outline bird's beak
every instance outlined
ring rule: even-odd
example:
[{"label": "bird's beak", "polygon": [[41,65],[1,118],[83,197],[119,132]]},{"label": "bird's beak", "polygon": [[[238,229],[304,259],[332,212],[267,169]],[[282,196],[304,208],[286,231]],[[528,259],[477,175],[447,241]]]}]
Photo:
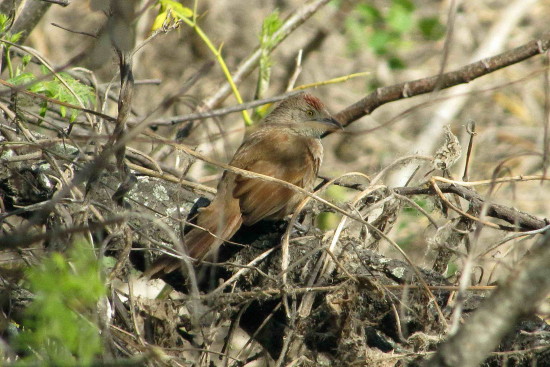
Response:
[{"label": "bird's beak", "polygon": [[343,127],[341,123],[335,119],[331,117],[327,118],[322,118],[315,120],[319,122],[327,125],[326,127],[327,131],[330,131],[343,130]]}]

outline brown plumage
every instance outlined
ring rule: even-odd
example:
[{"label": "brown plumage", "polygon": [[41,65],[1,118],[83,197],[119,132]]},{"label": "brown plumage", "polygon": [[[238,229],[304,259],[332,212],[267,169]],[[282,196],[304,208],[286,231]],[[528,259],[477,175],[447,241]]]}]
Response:
[{"label": "brown plumage", "polygon": [[[310,191],[313,187],[323,155],[320,137],[324,132],[341,128],[340,124],[332,118],[320,100],[309,94],[302,93],[283,100],[245,140],[239,148],[229,164],[235,167],[280,179]],[[200,260],[215,252],[224,241],[230,239],[243,224],[249,226],[263,219],[276,220],[282,219],[293,212],[304,195],[282,185],[255,178],[249,178],[226,171],[219,182],[216,196],[209,206],[199,209],[196,224],[209,231],[193,227],[184,237],[184,245],[190,257]],[[143,275],[150,277],[169,273],[179,268],[181,261],[175,257],[161,256]]]}]

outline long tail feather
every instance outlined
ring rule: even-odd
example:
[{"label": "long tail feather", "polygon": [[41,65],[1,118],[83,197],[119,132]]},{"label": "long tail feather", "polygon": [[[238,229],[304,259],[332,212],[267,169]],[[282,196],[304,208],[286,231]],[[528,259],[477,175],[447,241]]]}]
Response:
[{"label": "long tail feather", "polygon": [[[228,203],[222,203],[218,200],[213,201],[208,207],[200,209],[197,221],[197,227],[192,228],[184,237],[184,245],[188,256],[199,261],[215,252],[224,241],[232,237],[242,224],[242,217],[237,200],[233,199]],[[182,263],[180,259],[167,255],[162,255],[144,272],[143,276],[149,278],[157,278],[179,269]]]}]

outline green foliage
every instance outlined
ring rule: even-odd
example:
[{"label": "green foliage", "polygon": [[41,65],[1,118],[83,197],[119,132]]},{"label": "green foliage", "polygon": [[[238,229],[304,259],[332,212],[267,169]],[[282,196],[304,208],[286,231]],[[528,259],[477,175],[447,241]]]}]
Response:
[{"label": "green foliage", "polygon": [[9,43],[17,43],[21,37],[22,33],[20,32],[13,34],[8,31],[12,24],[12,19],[6,15],[0,12],[0,37],[7,42],[3,42],[1,43],[5,49],[5,55],[6,63],[10,77],[13,77],[14,73],[12,63],[11,64],[10,48],[13,46]]},{"label": "green foliage", "polygon": [[447,265],[446,271],[444,275],[447,279],[456,275],[459,269],[458,265],[456,262],[452,261],[450,261]]},{"label": "green foliage", "polygon": [[[276,37],[274,37],[275,33],[279,30],[283,23],[279,16],[279,12],[276,10],[266,17],[263,22],[261,32],[259,37],[261,54],[259,65],[259,74],[256,92],[256,98],[262,98],[269,87],[272,62],[271,64],[270,51],[278,41]],[[263,117],[265,110],[260,107],[254,110],[254,120],[258,120]]]},{"label": "green foliage", "polygon": [[[317,227],[324,231],[328,230],[335,229],[341,221],[342,215],[330,212],[323,212],[318,215],[316,222]],[[336,185],[331,185],[326,189],[325,194],[332,202],[338,202],[343,203],[349,200],[351,196],[350,194],[350,190],[344,187]]]},{"label": "green foliage", "polygon": [[434,17],[424,18],[417,20],[415,16],[415,6],[411,0],[391,0],[388,9],[380,9],[372,5],[361,3],[357,5],[351,15],[346,19],[345,26],[348,37],[348,50],[353,53],[364,47],[368,48],[378,55],[386,57],[389,65],[392,69],[401,69],[407,65],[397,55],[398,51],[410,45],[411,41],[411,35],[418,34],[428,40],[436,40],[444,36],[444,26]]},{"label": "green foliage", "polygon": [[22,33],[20,32],[13,34],[9,32],[9,28],[10,28],[12,23],[12,19],[7,15],[2,13],[0,13],[0,35],[3,39],[13,43],[17,43],[21,37]]},{"label": "green foliage", "polygon": [[386,18],[389,28],[399,34],[403,34],[410,31],[414,25],[413,14],[415,8],[413,4],[410,0],[393,0],[390,8],[388,12]]},{"label": "green foliage", "polygon": [[193,11],[189,8],[184,6],[180,3],[174,0],[159,0],[156,4],[160,5],[158,14],[153,22],[152,31],[154,31],[162,27],[168,19],[169,13],[175,20],[179,20],[191,18],[193,15]]},{"label": "green foliage", "polygon": [[442,38],[445,34],[445,28],[439,21],[436,17],[426,17],[419,20],[418,25],[419,28],[422,33],[423,37],[428,40],[437,40]]},{"label": "green foliage", "polygon": [[[82,83],[68,74],[61,71],[58,77],[54,76],[50,79],[40,80],[28,87],[28,90],[32,92],[45,95],[46,97],[70,104],[79,105],[79,99],[85,104],[91,103],[95,102],[95,94],[93,88]],[[35,75],[31,73],[23,71],[24,67],[18,69],[14,77],[7,81],[15,85],[22,85],[30,83],[37,79]],[[70,122],[74,122],[78,116],[79,110],[73,109],[69,109],[70,113]],[[40,114],[43,118],[47,110],[47,101],[43,101],[41,105]],[[66,117],[68,109],[64,106],[60,106],[60,113],[62,117]],[[60,77],[74,92],[74,94],[61,82]],[[41,71],[46,75],[50,72],[44,68]]]},{"label": "green foliage", "polygon": [[[402,249],[407,250],[413,245],[416,238],[416,230],[411,230],[411,228],[418,228],[418,223],[419,217],[423,219],[423,214],[420,213],[417,208],[413,206],[405,205],[403,209],[403,216],[401,216],[396,227],[397,228],[396,232],[400,234],[399,245]],[[414,202],[420,207],[429,213],[433,211],[433,203],[428,196],[418,196],[414,198]]]},{"label": "green foliage", "polygon": [[33,73],[27,72],[17,72],[15,76],[9,79],[8,80],[9,83],[16,85],[21,85],[30,83],[36,79],[35,75]]},{"label": "green foliage", "polygon": [[[433,209],[433,204],[431,200],[430,201],[428,197],[422,196],[418,196],[413,199],[416,204],[427,212],[431,212]],[[405,206],[403,210],[405,214],[415,216],[419,214],[417,209],[415,207],[409,206]]]},{"label": "green foliage", "polygon": [[7,31],[10,24],[10,19],[7,14],[0,13],[0,36],[2,36],[2,38]]},{"label": "green foliage", "polygon": [[332,200],[339,202],[344,202],[349,199],[350,195],[350,190],[342,186],[334,185],[330,185],[326,190],[326,195]]},{"label": "green foliage", "polygon": [[29,354],[17,364],[64,365],[90,365],[94,357],[102,352],[102,343],[95,320],[96,306],[100,298],[105,295],[105,287],[100,274],[99,266],[91,245],[83,241],[75,243],[67,256],[55,252],[41,264],[29,271],[27,278],[30,290],[35,294],[35,298],[26,311],[26,319],[23,330],[16,340],[20,348]]},{"label": "green foliage", "polygon": [[317,216],[316,221],[316,226],[320,229],[324,231],[335,229],[338,225],[340,221],[341,217],[337,214],[329,212],[322,212]]},{"label": "green foliage", "polygon": [[[33,73],[25,71],[31,60],[31,56],[27,55],[23,56],[19,65],[14,69],[10,53],[11,43],[15,43],[21,38],[21,33],[12,34],[8,31],[11,25],[11,19],[4,14],[0,14],[0,35],[4,42],[0,42],[5,49],[5,58],[9,73],[9,77],[8,82],[15,85],[27,85],[35,82],[27,88],[29,91],[45,95],[45,96],[59,101],[76,105],[80,104],[79,100],[86,104],[95,101],[95,94],[93,88],[83,84],[66,73],[61,73],[51,79],[39,80]],[[70,122],[74,122],[78,115],[79,111],[75,109],[70,109]],[[40,114],[43,118],[47,110],[47,102],[43,101],[41,105]],[[60,112],[62,117],[66,117],[67,113],[67,108],[60,105]],[[49,75],[49,70],[43,67],[41,72],[45,75]],[[60,77],[70,87],[68,88],[61,82]],[[74,95],[69,89],[73,89]]]},{"label": "green foliage", "polygon": [[270,50],[274,45],[278,43],[278,39],[274,37],[275,33],[279,30],[283,23],[284,22],[280,19],[278,10],[275,10],[269,15],[264,19],[260,36],[260,46],[262,50]]}]

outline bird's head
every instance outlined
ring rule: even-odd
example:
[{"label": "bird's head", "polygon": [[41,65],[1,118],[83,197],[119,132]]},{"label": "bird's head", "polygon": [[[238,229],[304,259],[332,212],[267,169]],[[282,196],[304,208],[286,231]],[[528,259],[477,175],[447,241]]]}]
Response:
[{"label": "bird's head", "polygon": [[342,125],[337,120],[333,118],[324,105],[317,97],[307,93],[299,93],[284,100],[266,117],[265,123],[288,126],[293,133],[304,136],[319,137],[327,131],[333,131],[342,129]]}]

